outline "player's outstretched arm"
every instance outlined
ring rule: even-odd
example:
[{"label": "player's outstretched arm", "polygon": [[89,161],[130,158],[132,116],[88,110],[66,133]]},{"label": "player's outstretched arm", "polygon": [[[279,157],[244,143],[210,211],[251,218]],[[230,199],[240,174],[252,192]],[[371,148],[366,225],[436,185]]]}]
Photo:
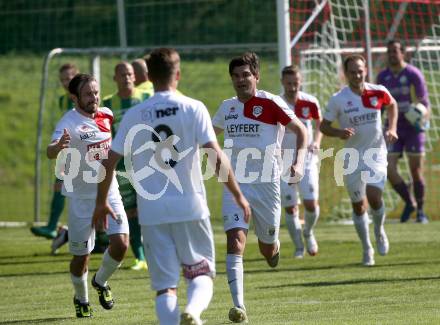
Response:
[{"label": "player's outstretched arm", "polygon": [[213,166],[217,177],[222,174],[226,175],[227,178],[225,184],[226,186],[233,195],[238,205],[243,209],[244,213],[244,218],[247,223],[249,223],[251,216],[251,211],[250,206],[247,200],[242,193],[237,182],[228,158],[223,152],[217,142],[209,142],[202,146],[203,148],[213,150],[215,153],[215,155],[208,155],[208,162],[212,168]]},{"label": "player's outstretched arm", "polygon": [[398,107],[398,106],[395,100],[393,99],[391,103],[388,105],[384,106],[387,111],[388,124],[388,128],[385,132],[385,138],[388,143],[393,143],[398,139],[397,132]]},{"label": "player's outstretched arm", "polygon": [[349,128],[341,129],[335,128],[331,125],[332,123],[331,121],[324,119],[323,119],[320,126],[320,130],[324,135],[332,137],[337,137],[343,140],[345,140],[349,138],[355,134],[355,132],[353,128]]},{"label": "player's outstretched arm", "polygon": [[113,175],[115,170],[116,165],[122,156],[115,152],[111,150],[109,150],[108,158],[102,161],[102,166],[100,172],[104,173],[104,179],[98,185],[97,195],[95,208],[92,219],[92,226],[96,228],[103,224],[105,230],[108,228],[108,223],[107,216],[110,214],[112,218],[116,219],[116,215],[107,202],[107,198],[110,186],[113,179]]},{"label": "player's outstretched arm", "polygon": [[60,151],[66,148],[68,148],[70,143],[71,137],[67,130],[68,129],[63,129],[63,134],[59,140],[56,140],[51,143],[47,146],[47,151],[46,151],[48,159],[56,159]]}]

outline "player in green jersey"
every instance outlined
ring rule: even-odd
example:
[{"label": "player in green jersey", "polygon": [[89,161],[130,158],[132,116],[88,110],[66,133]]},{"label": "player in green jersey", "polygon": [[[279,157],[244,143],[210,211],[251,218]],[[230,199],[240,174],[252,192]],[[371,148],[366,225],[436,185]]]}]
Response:
[{"label": "player in green jersey", "polygon": [[[128,109],[140,103],[151,95],[135,87],[135,77],[134,70],[131,64],[127,62],[120,62],[115,67],[114,80],[117,85],[118,91],[114,94],[105,97],[103,101],[103,106],[110,108],[113,112],[114,116],[112,127],[112,134],[115,134],[121,121],[123,116]],[[130,268],[137,270],[147,269],[147,266],[144,253],[140,228],[138,221],[137,209],[136,192],[127,178],[117,175],[119,189],[128,218],[130,234],[130,244],[134,255],[136,259],[134,265]],[[121,172],[125,172],[124,161],[121,160],[116,169]]]},{"label": "player in green jersey", "polygon": [[134,83],[136,88],[149,95],[147,96],[150,97],[154,94],[154,90],[152,82],[148,80],[148,69],[146,63],[144,59],[136,59],[131,63],[134,70],[135,79]]}]

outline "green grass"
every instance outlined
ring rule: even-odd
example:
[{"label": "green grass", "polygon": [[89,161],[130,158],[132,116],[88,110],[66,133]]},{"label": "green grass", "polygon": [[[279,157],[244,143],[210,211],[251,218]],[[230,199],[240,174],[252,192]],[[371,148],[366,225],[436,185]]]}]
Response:
[{"label": "green grass", "polygon": [[[440,222],[433,222],[428,225],[410,224],[386,224],[391,246],[390,254],[385,257],[376,256],[376,266],[371,268],[360,267],[361,251],[353,226],[332,225],[320,223],[315,231],[320,245],[319,255],[298,260],[292,258],[292,247],[285,228],[281,230],[282,247],[280,264],[276,270],[270,270],[259,254],[254,234],[250,233],[245,255],[245,299],[251,324],[271,325],[288,324],[391,324],[438,324],[440,319],[440,284],[438,247],[440,243]],[[95,312],[94,319],[77,321],[74,317],[72,298],[73,292],[68,271],[70,257],[64,247],[59,256],[49,256],[49,241],[32,236],[27,228],[0,229],[0,290],[1,294],[0,315],[0,324],[156,324],[153,301],[154,294],[149,287],[149,278],[147,274],[128,270],[133,258],[129,256],[121,270],[110,280],[117,304],[113,311],[104,311],[98,304],[96,292],[89,286],[89,293]],[[208,324],[228,324],[227,315],[231,302],[225,274],[225,239],[218,221],[214,221],[218,272],[215,282],[214,297],[209,308],[203,315]],[[99,266],[101,255],[93,255],[90,267],[90,274],[94,273]],[[185,305],[185,290],[179,290],[180,309]]]}]

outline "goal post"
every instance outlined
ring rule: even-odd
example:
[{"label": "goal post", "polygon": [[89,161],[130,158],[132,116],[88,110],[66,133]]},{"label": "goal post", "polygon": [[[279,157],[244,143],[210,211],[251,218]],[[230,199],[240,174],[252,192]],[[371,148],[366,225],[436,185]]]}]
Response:
[{"label": "goal post", "polygon": [[[426,149],[427,149],[425,178],[427,182],[426,205],[427,214],[439,217],[440,204],[438,200],[440,183],[440,147],[439,143],[440,115],[440,0],[406,0],[355,0],[351,1],[341,0],[289,0],[291,41],[287,51],[294,63],[300,66],[303,77],[303,89],[318,98],[324,111],[328,100],[345,83],[341,67],[342,57],[352,53],[362,53],[367,59],[369,81],[374,82],[378,71],[386,66],[386,43],[392,39],[399,39],[406,44],[408,61],[419,68],[425,77],[430,97],[431,111],[430,129],[426,132],[427,136]],[[335,188],[333,162],[330,158],[322,162],[320,179],[321,197],[326,201],[334,202],[333,207],[323,212],[328,215],[348,217],[351,212],[351,205],[344,188]],[[401,202],[388,185],[384,195],[388,212],[395,215],[400,212]],[[340,148],[342,144],[332,139],[324,138],[323,148]],[[406,160],[402,159],[399,166],[402,174],[409,180],[409,170]]]}]

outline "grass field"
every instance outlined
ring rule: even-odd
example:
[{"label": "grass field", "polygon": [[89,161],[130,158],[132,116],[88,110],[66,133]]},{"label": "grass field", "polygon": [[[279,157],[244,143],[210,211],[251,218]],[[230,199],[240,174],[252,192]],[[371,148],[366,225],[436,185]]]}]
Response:
[{"label": "grass field", "polygon": [[[391,247],[390,254],[385,257],[376,256],[376,266],[371,268],[360,267],[361,250],[353,226],[333,225],[320,222],[316,231],[320,246],[319,256],[296,260],[292,258],[292,247],[285,228],[281,230],[282,247],[280,264],[276,270],[270,270],[259,254],[254,234],[250,234],[245,257],[245,299],[251,324],[271,325],[290,324],[381,324],[440,324],[440,258],[438,252],[440,241],[440,222],[433,222],[428,225],[410,224],[387,224]],[[68,271],[70,257],[64,247],[58,257],[49,255],[49,241],[32,236],[27,228],[0,228],[0,324],[156,324],[153,301],[154,295],[150,288],[147,274],[129,270],[127,266],[133,261],[131,256],[111,280],[112,289],[117,301],[116,307],[110,312],[100,308],[95,291],[89,286],[89,293],[95,312],[92,320],[75,320],[72,302],[73,291]],[[225,258],[224,237],[218,221],[214,219],[217,251],[217,275],[213,301],[203,316],[207,324],[229,324],[227,315],[231,302],[225,274]],[[94,273],[99,265],[101,255],[92,255],[90,274]],[[184,289],[179,294],[181,307],[185,304]]]}]

